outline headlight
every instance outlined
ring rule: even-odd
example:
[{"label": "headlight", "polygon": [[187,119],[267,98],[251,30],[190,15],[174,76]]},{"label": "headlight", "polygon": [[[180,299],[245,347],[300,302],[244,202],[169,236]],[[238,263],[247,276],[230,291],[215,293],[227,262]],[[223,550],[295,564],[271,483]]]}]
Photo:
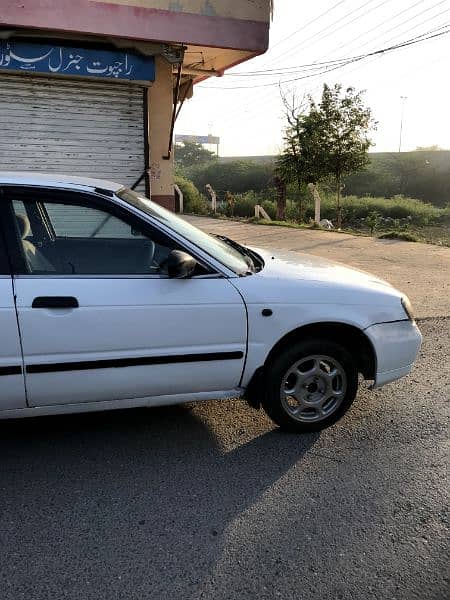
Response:
[{"label": "headlight", "polygon": [[413,322],[414,320],[414,316],[412,306],[410,300],[405,296],[401,298],[401,303],[406,314],[409,320]]}]

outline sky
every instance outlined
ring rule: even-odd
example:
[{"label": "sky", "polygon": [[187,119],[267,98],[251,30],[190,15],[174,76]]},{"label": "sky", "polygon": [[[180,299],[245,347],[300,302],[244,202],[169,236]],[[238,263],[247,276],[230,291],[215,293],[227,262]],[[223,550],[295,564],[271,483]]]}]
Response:
[{"label": "sky", "polygon": [[[309,93],[319,100],[323,83],[331,85],[337,83],[365,91],[365,100],[378,124],[372,135],[373,143],[372,152],[399,151],[401,116],[403,112],[402,151],[413,150],[417,147],[436,145],[450,150],[450,0],[317,0],[310,2],[295,0],[275,0],[275,11],[271,29],[269,51],[230,70],[223,77],[210,79],[195,86],[194,96],[183,108],[176,126],[176,134],[213,135],[221,137],[220,154],[226,156],[276,155],[282,150],[284,119],[281,92],[289,97],[294,94],[299,100]],[[330,65],[321,66],[312,64],[358,56],[399,44],[425,34],[432,35],[449,30],[447,34],[323,73]],[[294,75],[278,71],[293,67]],[[260,71],[263,75],[235,75]],[[290,80],[305,76],[309,76],[294,82]],[[242,86],[250,89],[236,89]]]}]

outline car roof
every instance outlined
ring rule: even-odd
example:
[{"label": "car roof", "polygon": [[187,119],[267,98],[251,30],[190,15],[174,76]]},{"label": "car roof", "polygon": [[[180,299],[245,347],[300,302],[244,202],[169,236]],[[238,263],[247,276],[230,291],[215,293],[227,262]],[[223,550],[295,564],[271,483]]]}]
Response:
[{"label": "car roof", "polygon": [[48,173],[21,171],[0,171],[0,185],[18,185],[63,188],[84,189],[89,188],[90,189],[99,188],[113,192],[116,192],[124,187],[123,185],[110,181],[99,179],[52,173]]}]

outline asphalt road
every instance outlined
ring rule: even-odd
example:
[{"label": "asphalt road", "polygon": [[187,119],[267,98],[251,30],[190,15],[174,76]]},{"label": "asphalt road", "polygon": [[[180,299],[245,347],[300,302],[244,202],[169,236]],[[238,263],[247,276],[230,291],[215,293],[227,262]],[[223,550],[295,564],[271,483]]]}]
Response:
[{"label": "asphalt road", "polygon": [[361,391],[351,411],[338,425],[317,435],[297,436],[278,432],[262,414],[237,401],[0,423],[0,596],[1,600],[82,599],[229,600],[242,598],[313,600],[339,599],[442,600],[450,594],[445,570],[448,563],[448,433],[446,425],[450,395],[449,318],[423,321],[424,345],[418,365],[410,377],[376,392]]}]

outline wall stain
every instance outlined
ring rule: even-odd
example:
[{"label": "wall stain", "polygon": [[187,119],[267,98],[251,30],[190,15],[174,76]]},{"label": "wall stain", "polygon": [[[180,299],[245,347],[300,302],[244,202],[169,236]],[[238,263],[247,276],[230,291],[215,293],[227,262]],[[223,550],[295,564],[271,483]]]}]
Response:
[{"label": "wall stain", "polygon": [[182,3],[177,0],[174,1],[169,3],[169,7],[167,8],[171,11],[178,12],[184,12],[184,7]]},{"label": "wall stain", "polygon": [[207,16],[217,16],[217,12],[215,8],[211,3],[210,0],[206,0],[203,7],[201,11],[201,14]]}]

